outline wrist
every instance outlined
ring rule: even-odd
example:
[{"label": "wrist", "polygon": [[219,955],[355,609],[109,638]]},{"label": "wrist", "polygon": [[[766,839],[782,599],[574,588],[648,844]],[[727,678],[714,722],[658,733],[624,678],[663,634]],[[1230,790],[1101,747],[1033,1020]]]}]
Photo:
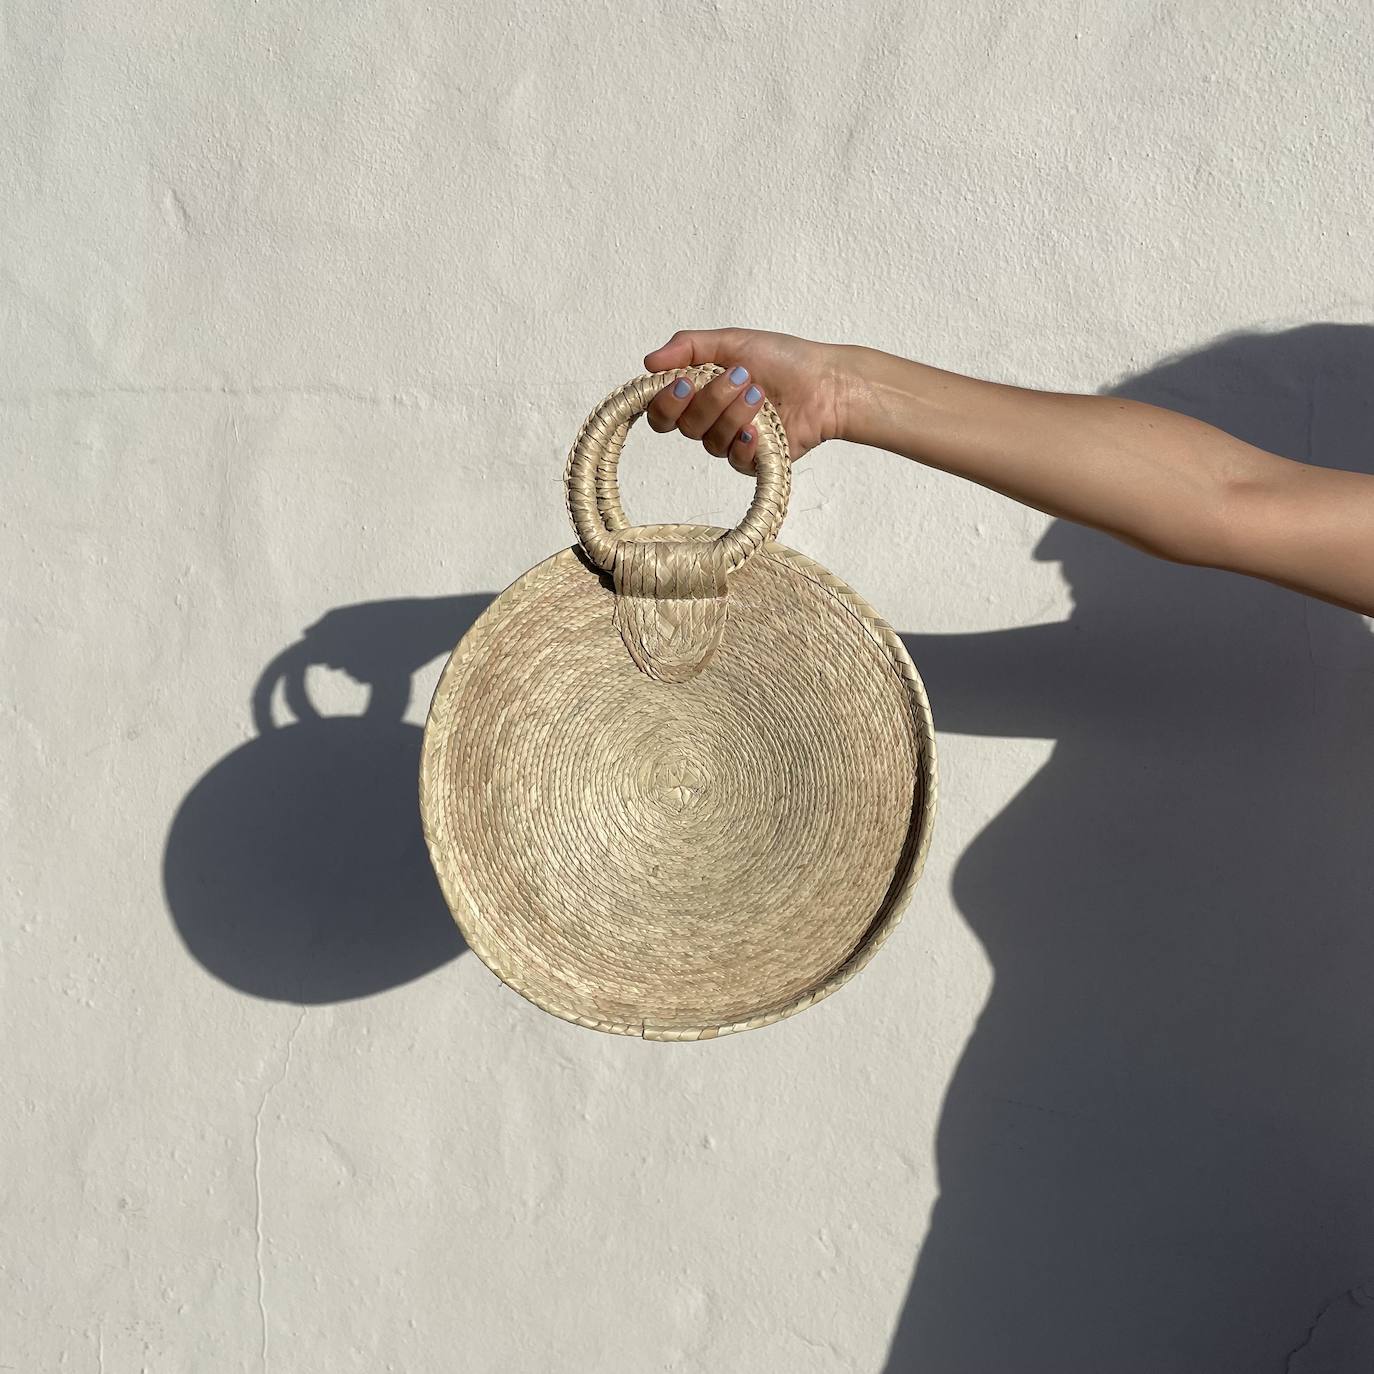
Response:
[{"label": "wrist", "polygon": [[836,415],[837,437],[856,444],[899,452],[908,457],[911,442],[917,437],[923,412],[929,404],[928,381],[936,372],[918,363],[865,345],[840,344],[836,366]]},{"label": "wrist", "polygon": [[839,370],[838,407],[840,437],[856,444],[877,448],[932,466],[947,466],[946,459],[987,433],[988,413],[1000,413],[996,400],[1011,389],[862,345],[845,345]]},{"label": "wrist", "polygon": [[840,343],[831,346],[831,391],[833,407],[831,426],[834,432],[830,437],[849,442],[862,443],[867,442],[857,436],[867,428],[864,423],[866,375],[871,368],[871,360],[866,356],[876,351],[861,345]]}]

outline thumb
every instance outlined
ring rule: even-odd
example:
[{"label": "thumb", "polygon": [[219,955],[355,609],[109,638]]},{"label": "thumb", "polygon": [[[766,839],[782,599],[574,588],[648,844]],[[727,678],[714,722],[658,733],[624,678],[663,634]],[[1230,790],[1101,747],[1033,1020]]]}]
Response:
[{"label": "thumb", "polygon": [[678,330],[664,345],[643,356],[643,365],[652,372],[712,362],[723,362],[729,330]]}]

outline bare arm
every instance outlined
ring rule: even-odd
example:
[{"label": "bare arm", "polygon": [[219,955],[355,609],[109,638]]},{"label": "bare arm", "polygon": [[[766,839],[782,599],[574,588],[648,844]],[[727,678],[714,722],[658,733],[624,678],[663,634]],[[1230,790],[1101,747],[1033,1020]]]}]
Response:
[{"label": "bare arm", "polygon": [[1163,559],[1251,575],[1368,615],[1374,615],[1374,476],[1309,465],[1266,452],[1199,420],[1131,399],[1030,390],[962,376],[861,345],[823,343],[776,332],[735,329],[679,331],[643,361],[656,371],[715,361],[728,369],[699,389],[665,387],[648,406],[649,425],[657,430],[679,429],[743,472],[752,471],[757,435],[752,422],[766,395],[783,419],[794,460],[827,439],[837,438],[886,450],[983,485],[1041,511],[1099,529]]},{"label": "bare arm", "polygon": [[970,480],[1045,512],[1102,530],[1159,557],[1254,576],[1374,616],[1374,477],[1309,465],[1265,452],[1197,419],[1131,399],[1035,391],[964,377],[860,345],[836,345],[840,358],[835,437],[887,450]]}]

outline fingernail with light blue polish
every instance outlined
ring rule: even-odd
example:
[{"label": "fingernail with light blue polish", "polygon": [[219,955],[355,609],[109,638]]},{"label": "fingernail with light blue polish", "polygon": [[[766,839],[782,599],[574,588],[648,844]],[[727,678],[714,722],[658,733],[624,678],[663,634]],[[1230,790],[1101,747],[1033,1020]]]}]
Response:
[{"label": "fingernail with light blue polish", "polygon": [[750,386],[744,397],[746,403],[751,405],[757,403],[761,397],[761,390],[756,386]]},{"label": "fingernail with light blue polish", "polygon": [[737,366],[730,372],[729,377],[731,384],[737,386],[743,383],[748,377],[748,372],[743,366]]},{"label": "fingernail with light blue polish", "polygon": [[673,387],[673,394],[679,398],[686,397],[691,391],[691,384],[686,378],[680,378],[675,383]]}]

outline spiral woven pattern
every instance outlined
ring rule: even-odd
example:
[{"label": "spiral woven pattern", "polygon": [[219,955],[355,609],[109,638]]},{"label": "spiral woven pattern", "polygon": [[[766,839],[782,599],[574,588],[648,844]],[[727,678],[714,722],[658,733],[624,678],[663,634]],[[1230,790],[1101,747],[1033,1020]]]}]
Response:
[{"label": "spiral woven pattern", "polygon": [[[866,963],[896,923],[925,862],[936,801],[935,745],[929,706],[918,674],[896,634],[845,584],[803,555],[768,541],[731,573],[720,646],[702,669],[684,682],[657,682],[635,665],[615,625],[615,587],[574,548],[533,568],[496,599],[453,652],[436,689],[424,737],[419,797],[425,834],[441,888],[470,947],[507,984],[543,1009],[585,1027],[661,1040],[703,1039],[768,1024],[806,1008],[838,988]],[[632,540],[719,541],[722,529],[672,524],[622,531]]]}]

